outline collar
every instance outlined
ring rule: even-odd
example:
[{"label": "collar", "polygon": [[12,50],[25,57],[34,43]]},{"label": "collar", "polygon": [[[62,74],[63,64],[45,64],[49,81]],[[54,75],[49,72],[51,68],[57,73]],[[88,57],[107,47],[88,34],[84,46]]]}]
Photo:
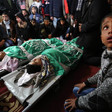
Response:
[{"label": "collar", "polygon": [[105,59],[109,58],[112,59],[112,50],[107,50],[109,49],[105,50],[105,52],[103,58]]},{"label": "collar", "polygon": [[10,20],[8,21],[4,21],[3,19],[3,23],[6,25],[9,25],[10,24]]}]

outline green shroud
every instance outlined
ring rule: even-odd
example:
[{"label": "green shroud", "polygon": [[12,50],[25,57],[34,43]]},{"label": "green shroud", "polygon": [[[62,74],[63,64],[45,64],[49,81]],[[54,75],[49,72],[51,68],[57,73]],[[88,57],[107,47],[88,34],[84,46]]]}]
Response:
[{"label": "green shroud", "polygon": [[[28,53],[33,55],[34,57],[41,54],[45,49],[48,49],[52,47],[54,48],[55,47],[63,44],[61,41],[55,38],[51,38],[53,39],[35,39],[27,41],[20,46],[23,46]],[[8,56],[22,59],[27,59],[27,57],[25,53],[23,52],[19,46],[13,46],[6,48],[4,51]]]},{"label": "green shroud", "polygon": [[63,75],[65,72],[64,68],[60,65],[60,63],[69,68],[73,68],[72,67],[74,68],[77,64],[77,63],[81,57],[83,52],[83,48],[80,49],[78,46],[77,44],[76,46],[76,40],[78,39],[74,39],[68,42],[65,42],[67,43],[54,48],[47,49],[40,54],[42,55],[46,55],[48,58],[51,64],[54,66],[55,70],[55,74],[58,75]]}]

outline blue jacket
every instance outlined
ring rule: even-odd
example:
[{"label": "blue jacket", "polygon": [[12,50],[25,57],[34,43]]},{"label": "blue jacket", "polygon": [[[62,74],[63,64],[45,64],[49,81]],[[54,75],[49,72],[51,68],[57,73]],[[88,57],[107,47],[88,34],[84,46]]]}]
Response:
[{"label": "blue jacket", "polygon": [[[37,23],[39,23],[43,22],[43,18],[40,14],[36,13],[36,18],[35,18]],[[34,15],[33,14],[29,14],[31,15],[29,16],[30,20],[32,20]]]}]

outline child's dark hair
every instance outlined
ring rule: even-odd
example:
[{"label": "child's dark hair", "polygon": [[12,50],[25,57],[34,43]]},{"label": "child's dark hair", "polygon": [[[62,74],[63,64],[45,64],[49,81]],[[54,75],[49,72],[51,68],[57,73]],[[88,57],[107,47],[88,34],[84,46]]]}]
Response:
[{"label": "child's dark hair", "polygon": [[112,18],[112,12],[108,14],[102,19],[101,24],[101,29],[102,27],[102,23],[103,23],[105,19],[109,17],[110,18]]},{"label": "child's dark hair", "polygon": [[27,11],[26,12],[29,17],[29,13],[26,9],[22,9],[21,12],[23,11]]},{"label": "child's dark hair", "polygon": [[27,73],[31,74],[34,73],[42,71],[41,70],[41,65],[35,65],[29,64],[26,66],[27,72]]}]

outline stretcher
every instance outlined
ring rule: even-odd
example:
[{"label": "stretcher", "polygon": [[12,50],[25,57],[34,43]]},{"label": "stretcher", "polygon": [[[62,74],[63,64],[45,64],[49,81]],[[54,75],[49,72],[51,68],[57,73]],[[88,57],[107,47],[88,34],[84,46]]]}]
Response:
[{"label": "stretcher", "polygon": [[[38,102],[41,97],[46,93],[47,93],[48,90],[52,87],[59,82],[59,81],[63,76],[64,75],[60,75],[56,76],[54,74],[51,78],[50,76],[49,79],[47,83],[46,82],[45,86],[42,87],[37,89],[37,91],[29,98],[21,105],[27,105],[22,112],[27,112],[34,104]],[[13,78],[17,73],[19,69],[20,71],[20,68],[16,70],[11,73],[8,74],[2,77],[1,76],[1,80],[3,80],[5,82],[10,79]]]},{"label": "stretcher", "polygon": [[[30,84],[30,89],[26,87],[24,87],[24,90],[22,87],[18,87],[17,84],[14,84],[14,81],[17,76],[19,71],[19,74],[22,69],[24,70],[24,68],[26,65],[22,67],[20,67],[16,70],[11,73],[8,74],[2,77],[1,76],[1,81],[2,79],[7,87],[8,87],[9,91],[13,92],[13,95],[19,100],[22,105],[26,104],[25,108],[24,108],[23,112],[27,112],[32,106],[34,104],[39,101],[40,98],[53,86],[66,74],[69,72],[71,66],[71,69],[76,67],[82,55],[83,51],[83,50],[77,47],[73,39],[70,43],[69,41],[68,44],[65,44],[56,48],[52,48],[44,51],[43,53],[42,51],[42,56],[44,56],[48,58],[50,62],[51,65],[53,65],[55,72],[53,72],[54,74],[49,76],[46,84],[43,86],[42,87],[36,86],[38,88],[33,88],[33,92],[29,90],[31,90],[32,89]],[[46,73],[50,73],[52,72],[48,72]],[[44,68],[46,71],[45,67]],[[37,58],[36,56],[35,58]],[[25,91],[22,91],[23,90]],[[31,96],[28,96],[29,95]]]}]

